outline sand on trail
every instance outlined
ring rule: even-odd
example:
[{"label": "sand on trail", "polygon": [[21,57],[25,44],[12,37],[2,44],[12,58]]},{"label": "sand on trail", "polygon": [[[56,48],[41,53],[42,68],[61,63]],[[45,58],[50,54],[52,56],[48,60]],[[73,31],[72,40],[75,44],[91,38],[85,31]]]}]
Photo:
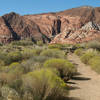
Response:
[{"label": "sand on trail", "polygon": [[91,67],[84,64],[81,62],[79,57],[73,54],[68,54],[68,58],[72,63],[76,64],[76,66],[78,70],[78,74],[76,76],[75,75],[73,79],[68,82],[69,87],[70,86],[69,90],[70,88],[70,93],[69,98],[73,98],[70,100],[100,100],[100,75],[98,74],[90,68]]}]

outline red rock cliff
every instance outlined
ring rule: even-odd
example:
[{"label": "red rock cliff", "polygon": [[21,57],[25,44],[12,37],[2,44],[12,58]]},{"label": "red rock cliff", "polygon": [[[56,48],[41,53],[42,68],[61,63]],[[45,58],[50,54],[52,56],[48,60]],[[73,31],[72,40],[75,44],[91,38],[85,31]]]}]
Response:
[{"label": "red rock cliff", "polygon": [[7,43],[5,42],[10,42],[14,40],[18,40],[28,38],[32,39],[35,43],[37,40],[41,40],[45,42],[58,43],[78,43],[95,39],[100,37],[100,9],[99,7],[95,8],[86,6],[84,7],[75,8],[60,12],[56,13],[51,13],[34,15],[30,15],[20,16],[20,15],[13,12],[0,17],[0,42]]}]

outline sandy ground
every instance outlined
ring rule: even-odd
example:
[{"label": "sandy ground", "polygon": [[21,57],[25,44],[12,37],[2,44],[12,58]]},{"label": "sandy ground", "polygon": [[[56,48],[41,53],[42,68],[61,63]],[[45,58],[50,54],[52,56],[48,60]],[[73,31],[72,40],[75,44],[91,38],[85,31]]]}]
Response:
[{"label": "sandy ground", "polygon": [[69,54],[71,55],[68,55],[68,58],[71,62],[76,64],[78,70],[78,74],[76,76],[75,75],[73,79],[68,82],[68,83],[71,87],[70,88],[70,95],[69,97],[73,99],[71,100],[100,100],[100,75],[99,75],[95,72],[92,70],[91,69],[89,66],[87,66],[80,61],[79,57],[73,54]]}]

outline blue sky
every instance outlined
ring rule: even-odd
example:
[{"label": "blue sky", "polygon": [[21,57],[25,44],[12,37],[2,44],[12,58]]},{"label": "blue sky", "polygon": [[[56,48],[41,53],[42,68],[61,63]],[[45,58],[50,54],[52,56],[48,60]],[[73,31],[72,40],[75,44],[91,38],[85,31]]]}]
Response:
[{"label": "blue sky", "polygon": [[87,5],[91,6],[98,7],[100,6],[100,0],[0,0],[0,16],[7,13],[11,12],[15,12],[21,14],[21,15],[30,14],[35,14],[39,13],[52,12],[60,11],[76,7]]}]

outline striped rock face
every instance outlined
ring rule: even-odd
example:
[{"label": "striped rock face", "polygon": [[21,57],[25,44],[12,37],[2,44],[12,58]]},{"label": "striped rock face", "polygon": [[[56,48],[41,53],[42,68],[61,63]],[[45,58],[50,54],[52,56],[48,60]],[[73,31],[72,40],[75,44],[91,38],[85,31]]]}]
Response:
[{"label": "striped rock face", "polygon": [[18,40],[28,38],[35,40],[33,41],[42,40],[43,42],[58,43],[69,43],[71,44],[78,43],[91,40],[98,38],[100,38],[100,8],[95,8],[86,6],[84,7],[75,8],[55,13],[49,13],[34,15],[28,15],[20,16],[20,15],[13,12],[0,17],[0,42],[4,43],[8,43],[14,40]]}]

